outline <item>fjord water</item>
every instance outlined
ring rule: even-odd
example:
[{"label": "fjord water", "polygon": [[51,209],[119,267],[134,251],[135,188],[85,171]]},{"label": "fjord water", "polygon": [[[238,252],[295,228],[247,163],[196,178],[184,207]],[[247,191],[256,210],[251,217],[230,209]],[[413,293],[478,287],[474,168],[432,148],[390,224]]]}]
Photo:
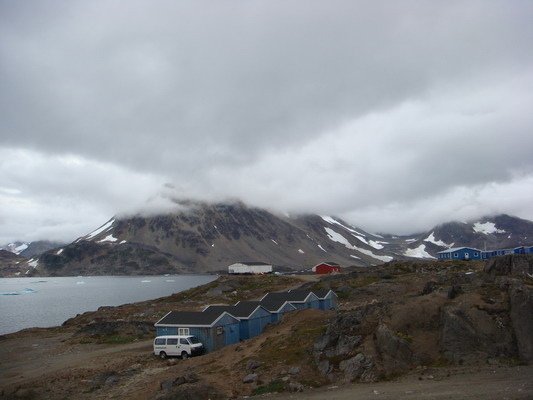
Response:
[{"label": "fjord water", "polygon": [[168,276],[100,276],[66,277],[8,278],[0,278],[0,334],[12,333],[28,327],[48,327],[60,325],[66,320],[80,313],[96,310],[99,306],[112,306],[158,298],[175,293],[213,281],[217,277],[212,275],[172,275]]}]

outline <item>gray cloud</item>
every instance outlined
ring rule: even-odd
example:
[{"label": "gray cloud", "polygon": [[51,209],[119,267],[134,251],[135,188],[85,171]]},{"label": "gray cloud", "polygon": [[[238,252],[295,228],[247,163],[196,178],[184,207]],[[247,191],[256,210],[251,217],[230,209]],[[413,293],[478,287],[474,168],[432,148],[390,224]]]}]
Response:
[{"label": "gray cloud", "polygon": [[[79,234],[108,215],[147,205],[143,199],[156,198],[164,182],[173,182],[176,195],[210,199],[238,197],[253,204],[292,211],[316,211],[342,215],[375,231],[422,229],[451,218],[505,211],[533,219],[533,207],[521,203],[518,189],[505,197],[498,194],[519,186],[531,196],[533,118],[530,111],[533,103],[532,3],[525,1],[441,3],[400,2],[302,1],[198,2],[94,1],[0,2],[0,146],[3,154],[0,171],[4,179],[0,193],[2,226],[0,240],[38,234],[25,233],[33,223],[46,228],[60,222],[69,226],[56,235],[66,238]],[[488,193],[501,199],[496,206],[478,193]]]}]

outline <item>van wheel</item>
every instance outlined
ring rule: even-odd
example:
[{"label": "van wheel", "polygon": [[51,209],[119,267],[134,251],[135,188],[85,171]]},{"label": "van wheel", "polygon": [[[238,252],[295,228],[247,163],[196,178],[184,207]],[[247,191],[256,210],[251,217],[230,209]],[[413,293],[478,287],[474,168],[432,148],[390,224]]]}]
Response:
[{"label": "van wheel", "polygon": [[185,351],[184,350],[181,354],[181,358],[184,360],[186,360],[188,357],[188,353]]},{"label": "van wheel", "polygon": [[159,356],[161,359],[165,359],[167,358],[167,354],[163,351],[162,350],[159,354]]}]

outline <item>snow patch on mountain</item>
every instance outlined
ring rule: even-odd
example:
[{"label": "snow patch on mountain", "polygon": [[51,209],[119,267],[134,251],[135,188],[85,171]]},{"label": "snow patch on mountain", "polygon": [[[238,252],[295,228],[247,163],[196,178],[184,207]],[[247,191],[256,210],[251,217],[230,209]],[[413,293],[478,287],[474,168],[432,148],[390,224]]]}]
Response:
[{"label": "snow patch on mountain", "polygon": [[298,249],[298,251],[300,254],[304,254],[305,253],[302,249]]},{"label": "snow patch on mountain", "polygon": [[360,259],[360,257],[354,255],[350,255],[350,257],[357,259]]},{"label": "snow patch on mountain", "polygon": [[320,244],[317,245],[322,251],[327,252]]},{"label": "snow patch on mountain", "polygon": [[406,256],[416,258],[426,258],[435,259],[435,257],[431,256],[426,250],[426,245],[422,244],[418,246],[418,247],[413,249],[409,248],[403,253]]},{"label": "snow patch on mountain", "polygon": [[441,247],[444,247],[449,248],[453,247],[454,243],[448,244],[444,242],[441,240],[436,240],[434,234],[434,232],[432,232],[428,237],[424,239],[424,241],[432,243]]},{"label": "snow patch on mountain", "polygon": [[5,247],[0,247],[0,250],[5,250],[18,255],[23,251],[27,249],[28,248],[30,243],[29,243],[16,242],[5,245]]},{"label": "snow patch on mountain", "polygon": [[33,258],[28,261],[28,265],[33,268],[36,268],[38,265],[38,260]]},{"label": "snow patch on mountain", "polygon": [[61,253],[65,250],[62,248],[60,249],[56,252],[56,256],[57,255],[63,254]]},{"label": "snow patch on mountain", "polygon": [[22,244],[16,247],[15,247],[13,252],[18,255],[19,254],[23,251],[27,249],[29,245],[28,243],[22,243]]},{"label": "snow patch on mountain", "polygon": [[354,249],[354,245],[353,247],[350,242],[343,236],[336,232],[330,228],[325,227],[324,229],[325,229],[330,240],[343,244],[346,247],[350,249]]},{"label": "snow patch on mountain", "polygon": [[393,260],[393,257],[389,256],[383,256],[374,254],[372,251],[361,248],[359,248],[355,246],[352,248],[364,254],[384,262],[388,262]]},{"label": "snow patch on mountain", "polygon": [[409,243],[417,241],[419,239],[412,238],[410,239],[406,239],[405,242]]},{"label": "snow patch on mountain", "polygon": [[490,222],[483,223],[477,222],[473,224],[473,230],[478,233],[482,233],[488,235],[488,234],[499,233],[504,233],[507,231],[499,229],[498,229],[495,224],[496,223]]},{"label": "snow patch on mountain", "polygon": [[89,234],[85,237],[88,241],[89,240],[93,238],[99,234],[110,229],[112,226],[115,220],[114,218],[113,218],[97,229]]},{"label": "snow patch on mountain", "polygon": [[365,235],[341,223],[333,218],[329,216],[320,216],[323,220],[331,224],[335,224],[338,225],[352,233],[359,234],[357,235],[365,236]]},{"label": "snow patch on mountain", "polygon": [[119,239],[115,238],[112,234],[107,236],[103,239],[98,241],[98,243],[111,242],[115,242]]},{"label": "snow patch on mountain", "polygon": [[[394,258],[390,256],[383,256],[374,254],[372,251],[357,247],[353,245],[343,236],[329,228],[323,228],[327,231],[328,236],[331,240],[342,244],[349,249],[356,250],[364,254],[379,260],[386,262],[390,261]],[[366,244],[370,244],[369,243],[365,241]]]}]

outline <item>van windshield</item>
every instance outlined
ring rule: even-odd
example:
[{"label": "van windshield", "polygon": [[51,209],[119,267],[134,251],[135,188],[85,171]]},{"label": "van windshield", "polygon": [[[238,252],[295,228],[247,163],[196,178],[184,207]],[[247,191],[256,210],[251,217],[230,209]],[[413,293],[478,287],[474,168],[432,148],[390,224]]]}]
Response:
[{"label": "van windshield", "polygon": [[200,343],[200,342],[198,338],[194,336],[189,337],[188,339],[191,344],[195,344]]}]

